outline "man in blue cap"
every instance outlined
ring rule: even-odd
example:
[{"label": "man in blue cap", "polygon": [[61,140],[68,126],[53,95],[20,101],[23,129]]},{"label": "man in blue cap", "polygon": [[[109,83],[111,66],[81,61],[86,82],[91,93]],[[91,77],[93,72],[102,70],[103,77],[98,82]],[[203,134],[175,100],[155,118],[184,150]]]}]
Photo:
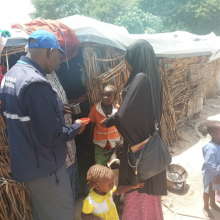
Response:
[{"label": "man in blue cap", "polygon": [[44,30],[38,30],[30,35],[28,40],[29,56],[22,56],[18,62],[5,76],[2,81],[0,91],[0,95],[2,103],[2,109],[6,120],[10,152],[11,164],[13,179],[19,182],[25,182],[31,195],[34,220],[74,220],[74,203],[70,183],[65,164],[67,149],[66,142],[74,139],[77,134],[83,132],[85,125],[82,121],[76,120],[74,124],[70,126],[66,126],[64,122],[63,111],[63,104],[45,77],[48,74],[52,73],[60,64],[60,58],[64,52],[60,47],[55,36],[51,33]]}]

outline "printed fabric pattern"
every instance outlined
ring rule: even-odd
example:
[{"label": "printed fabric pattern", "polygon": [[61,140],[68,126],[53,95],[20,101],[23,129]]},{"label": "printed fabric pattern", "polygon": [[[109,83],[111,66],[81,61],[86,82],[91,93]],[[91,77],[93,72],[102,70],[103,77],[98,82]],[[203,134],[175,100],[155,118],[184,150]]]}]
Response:
[{"label": "printed fabric pattern", "polygon": [[[50,83],[54,90],[56,90],[57,93],[59,97],[64,104],[67,104],[68,102],[66,96],[66,94],[55,72],[51,73],[53,74],[47,74],[46,77],[47,79]],[[75,140],[70,140],[72,141],[67,142],[68,149],[66,161],[67,168],[74,164],[75,160],[76,149]],[[66,126],[67,125],[71,125],[72,123],[72,119],[71,114],[66,114],[64,117]]]}]

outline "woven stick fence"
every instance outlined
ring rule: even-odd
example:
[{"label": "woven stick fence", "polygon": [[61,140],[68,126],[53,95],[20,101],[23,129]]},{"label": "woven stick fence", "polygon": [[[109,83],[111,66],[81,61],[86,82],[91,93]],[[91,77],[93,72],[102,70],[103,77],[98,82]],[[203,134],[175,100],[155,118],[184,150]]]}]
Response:
[{"label": "woven stick fence", "polygon": [[25,52],[25,48],[26,44],[23,44],[23,45],[7,47],[4,48],[2,52],[1,57],[3,57],[18,53]]},{"label": "woven stick fence", "polygon": [[[170,147],[177,141],[181,139],[180,133],[178,131],[178,126],[182,123],[186,122],[190,117],[199,112],[198,109],[201,110],[203,105],[203,101],[197,102],[195,100],[213,96],[214,86],[218,72],[220,71],[220,61],[216,61],[208,63],[209,56],[204,56],[200,57],[196,57],[177,59],[159,58],[159,68],[163,85],[163,114],[161,123],[164,142]],[[126,69],[124,58],[124,52],[116,50],[112,47],[96,45],[96,44],[87,43],[83,45],[84,65],[82,72],[84,77],[90,103],[90,107],[101,100],[100,99],[101,93],[105,85],[110,84],[115,85],[118,91],[117,102],[120,104],[122,100],[120,95],[124,86],[126,83],[129,76]],[[193,102],[193,106],[189,104]]]},{"label": "woven stick fence", "polygon": [[199,97],[206,98],[214,95],[214,86],[216,79],[217,75],[220,70],[220,62],[219,60],[209,63],[208,62],[208,56],[204,56],[202,57],[197,57],[178,59],[161,59],[159,67],[162,77],[164,88],[170,95],[169,103],[164,103],[164,111],[168,109],[169,105],[172,105],[174,112],[176,120],[177,126],[187,120],[186,119],[187,114],[192,108],[201,107],[199,106],[189,106],[189,100],[195,100]]},{"label": "woven stick fence", "polygon": [[84,67],[82,71],[84,76],[85,82],[90,103],[91,108],[95,103],[100,101],[101,94],[104,87],[109,84],[113,85],[117,88],[118,94],[117,99],[117,103],[121,103],[122,99],[121,96],[121,92],[129,76],[125,66],[124,53],[123,51],[119,51],[111,47],[105,46],[98,46],[93,44],[87,43],[83,48],[84,63]]},{"label": "woven stick fence", "polygon": [[32,220],[31,202],[29,193],[25,185],[12,180],[11,175],[11,170],[9,152],[8,142],[7,137],[5,131],[6,126],[3,119],[0,114],[0,220]]}]

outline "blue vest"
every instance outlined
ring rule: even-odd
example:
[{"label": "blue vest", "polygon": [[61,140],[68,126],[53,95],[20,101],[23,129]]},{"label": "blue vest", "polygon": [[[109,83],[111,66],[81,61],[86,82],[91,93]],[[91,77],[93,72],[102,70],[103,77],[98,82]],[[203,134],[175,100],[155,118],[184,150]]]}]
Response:
[{"label": "blue vest", "polygon": [[2,105],[2,109],[6,120],[11,162],[12,173],[13,179],[19,182],[24,182],[36,179],[51,174],[61,167],[65,162],[67,151],[67,144],[65,143],[54,146],[46,147],[41,144],[37,139],[35,132],[31,125],[29,116],[25,111],[22,101],[26,88],[33,83],[43,83],[49,86],[58,100],[56,110],[57,118],[61,126],[65,125],[62,111],[63,105],[58,96],[44,76],[35,68],[33,66],[22,63],[18,63],[3,77],[0,90],[0,94]]}]

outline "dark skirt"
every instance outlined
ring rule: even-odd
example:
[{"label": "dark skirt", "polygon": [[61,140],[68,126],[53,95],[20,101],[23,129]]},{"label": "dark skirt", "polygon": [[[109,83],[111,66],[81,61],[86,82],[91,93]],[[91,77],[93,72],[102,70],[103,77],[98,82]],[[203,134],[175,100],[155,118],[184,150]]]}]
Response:
[{"label": "dark skirt", "polygon": [[[166,170],[163,171],[157,175],[148,179],[143,183],[145,183],[144,188],[138,190],[139,193],[145,193],[149,195],[161,196],[166,195],[167,195],[167,187]],[[121,155],[120,162],[119,181],[119,185],[125,185],[134,184],[135,176],[135,174],[131,167],[129,166],[128,161],[127,154],[128,144],[124,143]],[[133,190],[129,192],[133,192],[135,190]]]}]

